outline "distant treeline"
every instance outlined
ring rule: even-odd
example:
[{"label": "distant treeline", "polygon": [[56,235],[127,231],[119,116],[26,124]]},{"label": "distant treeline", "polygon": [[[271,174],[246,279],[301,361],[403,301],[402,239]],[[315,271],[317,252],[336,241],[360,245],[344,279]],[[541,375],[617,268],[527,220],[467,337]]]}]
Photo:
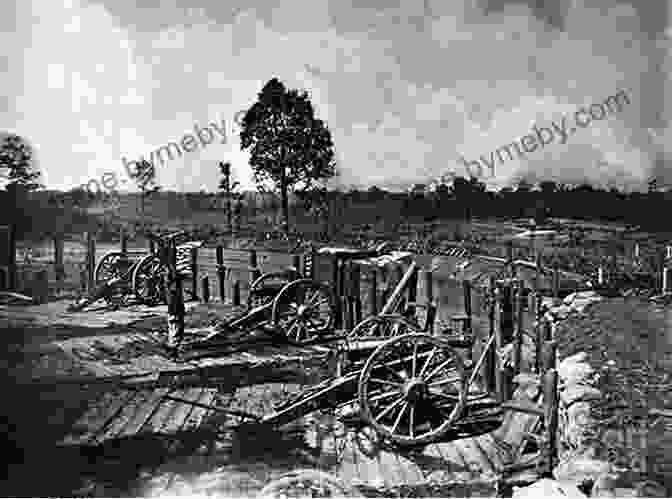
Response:
[{"label": "distant treeline", "polygon": [[[548,216],[567,218],[621,222],[651,231],[668,230],[666,213],[672,203],[672,192],[625,193],[614,189],[604,190],[587,185],[569,186],[548,182],[533,186],[524,182],[512,188],[504,188],[497,192],[487,191],[482,183],[474,179],[468,180],[457,177],[452,185],[440,185],[432,191],[417,187],[410,192],[391,192],[375,187],[365,190],[329,191],[319,200],[326,208],[322,215],[315,215],[302,200],[295,199],[290,215],[298,232],[310,224],[328,224],[344,230],[355,225],[370,224],[384,231],[393,231],[403,222],[427,222],[441,220],[466,220],[472,218],[506,218],[533,217],[540,223]],[[125,194],[115,201],[108,194],[89,195],[76,192],[38,191],[19,197],[0,190],[0,223],[17,222],[20,226],[19,237],[39,238],[57,233],[74,235],[91,229],[113,234],[120,225],[137,224],[139,195]],[[225,221],[224,212],[226,205],[221,195],[210,193],[180,193],[163,191],[151,196],[147,202],[147,217],[154,225],[176,220],[195,224],[216,226]],[[269,194],[245,193],[233,208],[244,226],[257,227],[271,219],[279,210],[279,199]]]}]

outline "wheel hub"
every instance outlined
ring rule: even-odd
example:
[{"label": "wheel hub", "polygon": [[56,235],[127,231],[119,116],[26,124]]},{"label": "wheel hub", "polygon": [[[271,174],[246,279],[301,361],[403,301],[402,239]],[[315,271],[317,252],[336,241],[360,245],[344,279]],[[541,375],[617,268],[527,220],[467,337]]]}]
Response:
[{"label": "wheel hub", "polygon": [[428,392],[427,385],[422,379],[418,378],[411,378],[404,386],[403,393],[406,400],[410,402],[415,403],[421,400],[426,396]]},{"label": "wheel hub", "polygon": [[297,310],[297,315],[301,318],[305,318],[307,317],[309,312],[309,308],[304,304],[303,304],[299,306]]}]

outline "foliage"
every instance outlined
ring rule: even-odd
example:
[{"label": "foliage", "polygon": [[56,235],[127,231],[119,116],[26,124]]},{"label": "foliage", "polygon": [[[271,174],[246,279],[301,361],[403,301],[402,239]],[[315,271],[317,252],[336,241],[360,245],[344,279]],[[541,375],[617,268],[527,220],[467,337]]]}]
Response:
[{"label": "foliage", "polygon": [[147,197],[151,194],[159,191],[160,187],[157,182],[156,177],[156,170],[154,164],[144,159],[138,162],[135,170],[129,171],[131,178],[136,184],[141,191],[143,197]]},{"label": "foliage", "polygon": [[27,192],[44,187],[36,180],[40,178],[40,173],[34,170],[33,153],[32,149],[25,139],[13,134],[9,134],[3,138],[0,148],[0,168],[5,168],[9,170],[7,176],[9,183],[6,187],[8,191],[18,186]]},{"label": "foliage", "polygon": [[288,211],[288,193],[310,190],[314,185],[335,176],[335,163],[333,145],[330,132],[323,121],[315,118],[313,107],[306,92],[300,93],[296,90],[288,90],[276,77],[266,83],[258,96],[258,100],[246,113],[242,121],[240,136],[242,150],[250,149],[250,163],[255,181],[260,191],[265,191],[269,185],[281,195],[283,212],[287,225]]}]

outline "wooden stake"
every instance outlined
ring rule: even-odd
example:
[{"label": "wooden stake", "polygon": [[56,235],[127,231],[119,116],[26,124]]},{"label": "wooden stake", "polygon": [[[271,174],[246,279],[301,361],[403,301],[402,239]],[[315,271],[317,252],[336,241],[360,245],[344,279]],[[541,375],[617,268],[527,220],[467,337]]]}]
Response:
[{"label": "wooden stake", "polygon": [[543,394],[545,414],[544,420],[546,429],[546,474],[551,475],[558,461],[558,439],[557,441],[559,418],[558,371],[554,368],[549,370],[544,374],[543,387]]},{"label": "wooden stake", "polygon": [[377,303],[378,305],[377,296],[378,291],[377,278],[377,268],[374,267],[369,273],[370,286],[369,291],[369,297],[370,315],[374,316],[378,314],[378,310]]},{"label": "wooden stake", "polygon": [[261,271],[258,266],[257,251],[253,249],[249,252],[250,277],[250,283],[257,279],[261,275]]},{"label": "wooden stake", "polygon": [[127,236],[125,231],[123,227],[121,227],[120,230],[120,250],[123,254],[127,252]]},{"label": "wooden stake", "polygon": [[223,251],[223,247],[219,244],[216,248],[217,271],[218,279],[218,284],[220,300],[225,303],[226,285],[226,269],[224,265]]},{"label": "wooden stake", "polygon": [[240,282],[239,280],[235,280],[233,283],[232,290],[232,304],[235,306],[240,306],[241,304]]},{"label": "wooden stake", "polygon": [[55,236],[54,240],[55,260],[55,270],[57,283],[57,287],[60,288],[62,281],[65,277],[64,264],[63,258],[64,254],[64,239],[60,236]]},{"label": "wooden stake", "polygon": [[92,291],[94,288],[95,282],[94,282],[95,264],[95,250],[96,246],[95,235],[93,232],[87,232],[86,240],[87,242],[86,264],[87,280],[87,291]]},{"label": "wooden stake", "polygon": [[190,249],[190,255],[192,276],[192,297],[194,300],[198,300],[198,248],[194,247]]},{"label": "wooden stake", "polygon": [[201,280],[202,286],[201,285],[202,291],[202,299],[204,303],[208,303],[210,299],[209,280],[207,275],[203,276]]},{"label": "wooden stake", "polygon": [[472,290],[470,281],[466,279],[462,281],[463,287],[463,294],[464,308],[465,314],[468,318],[466,324],[464,325],[466,333],[471,334],[472,330]]},{"label": "wooden stake", "polygon": [[514,336],[514,342],[515,342],[513,354],[513,372],[515,376],[521,372],[523,335],[524,327],[523,321],[524,317],[523,311],[524,307],[524,289],[522,281],[518,281],[518,285],[515,291],[515,304],[516,326]]}]

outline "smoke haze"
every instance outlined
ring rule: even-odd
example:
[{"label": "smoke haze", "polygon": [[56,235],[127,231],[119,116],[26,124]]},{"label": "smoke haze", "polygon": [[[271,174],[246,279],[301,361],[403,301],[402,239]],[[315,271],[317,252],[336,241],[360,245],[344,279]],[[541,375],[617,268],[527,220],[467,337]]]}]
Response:
[{"label": "smoke haze", "polygon": [[115,1],[9,0],[9,14],[0,19],[0,69],[5,90],[0,98],[0,128],[26,137],[34,144],[47,187],[70,188],[110,170],[125,178],[121,157],[134,158],[188,132],[192,124],[223,120],[229,124],[229,141],[167,163],[158,169],[159,181],[166,189],[215,190],[219,178],[218,160],[228,160],[245,187],[252,187],[246,153],[240,153],[233,116],[252,104],[264,83],[275,75],[290,87],[308,90],[319,116],[332,131],[340,174],[335,183],[345,188],[379,186],[398,190],[415,183],[429,183],[450,169],[467,174],[458,157],[475,158],[526,135],[534,124],[549,123],[583,105],[600,102],[624,88],[632,104],[574,135],[566,144],[558,143],[498,167],[490,185],[498,188],[522,177],[576,183],[584,181],[631,190],[644,188],[652,176],[661,184],[672,182],[667,165],[672,155],[670,121],[670,19],[665,1],[633,4],[613,1],[556,0],[545,11],[514,1],[439,0],[407,1],[286,0],[226,2],[195,1],[186,9],[174,1]]}]

